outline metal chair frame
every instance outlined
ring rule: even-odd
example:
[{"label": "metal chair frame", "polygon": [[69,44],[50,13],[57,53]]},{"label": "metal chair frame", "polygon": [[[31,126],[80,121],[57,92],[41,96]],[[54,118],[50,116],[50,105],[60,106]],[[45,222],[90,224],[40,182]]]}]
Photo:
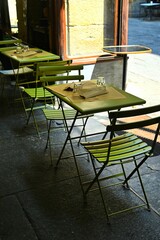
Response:
[{"label": "metal chair frame", "polygon": [[[39,128],[36,119],[34,111],[37,111],[35,110],[46,108],[47,102],[48,101],[50,101],[52,106],[53,104],[54,106],[54,98],[53,94],[52,94],[43,88],[42,83],[40,80],[40,78],[43,74],[43,73],[40,69],[40,67],[45,66],[47,67],[55,65],[61,65],[70,64],[71,62],[71,60],[68,60],[64,61],[60,61],[46,62],[42,62],[36,63],[34,67],[35,69],[35,80],[28,81],[21,83],[18,84],[21,90],[20,92],[21,94],[21,98],[24,110],[25,110],[27,120],[26,121],[26,125],[28,125],[32,115],[34,123],[38,136],[40,136]],[[27,103],[29,99],[30,105],[30,107],[26,106],[26,101]],[[43,103],[39,106],[38,106],[35,104],[39,102]],[[52,72],[48,71],[48,75],[52,74],[50,73]]]},{"label": "metal chair frame", "polygon": [[[46,145],[46,149],[49,145],[50,150],[51,164],[52,162],[51,144],[50,139],[51,123],[54,121],[63,121],[64,126],[58,126],[61,128],[65,128],[65,129],[68,134],[70,127],[67,121],[74,121],[76,117],[76,119],[80,119],[82,120],[82,124],[77,124],[73,126],[76,127],[82,127],[80,137],[78,143],[78,145],[82,136],[85,136],[85,129],[88,119],[88,118],[93,116],[93,114],[82,115],[82,114],[77,115],[76,111],[73,109],[64,108],[62,102],[57,99],[59,101],[58,108],[59,109],[52,109],[54,110],[47,109],[43,109],[43,111],[47,121],[48,135]],[[72,65],[58,66],[59,65],[53,66],[42,66],[41,65],[40,70],[43,74],[41,75],[43,75],[40,79],[45,87],[46,86],[50,83],[54,83],[56,84],[57,82],[62,83],[70,81],[76,81],[81,82],[84,78],[85,77],[81,74],[81,70],[83,70],[83,65],[74,65],[70,64]],[[62,153],[69,139],[67,138],[61,152]],[[59,162],[59,160],[56,165],[57,166]],[[52,73],[52,75],[50,74],[48,73]]]},{"label": "metal chair frame", "polygon": [[[89,192],[94,191],[95,182],[97,183],[100,194],[104,208],[107,218],[109,224],[109,217],[114,215],[138,208],[144,206],[146,206],[149,211],[151,207],[154,211],[154,209],[149,203],[144,187],[139,168],[145,163],[148,158],[153,156],[155,147],[159,133],[160,125],[160,116],[152,117],[146,120],[142,119],[133,122],[129,121],[127,123],[122,120],[125,118],[130,119],[131,117],[135,117],[144,115],[149,114],[156,113],[160,111],[160,104],[155,106],[147,107],[146,108],[130,110],[109,112],[109,118],[111,122],[107,127],[106,130],[110,135],[109,139],[103,139],[98,141],[84,142],[81,143],[82,145],[90,156],[94,172],[94,177],[90,181],[86,183],[81,180],[81,184],[83,191],[84,199],[86,202],[86,198]],[[105,199],[103,193],[105,187],[102,182],[115,177],[118,177],[123,175],[124,179],[123,181],[112,185],[122,184],[122,186],[130,190],[134,193],[141,199],[143,203],[138,205],[110,213]],[[130,132],[132,129],[141,128],[152,125],[156,123],[156,128],[151,146],[141,138]],[[139,180],[143,195],[143,197],[138,194],[134,189],[129,186],[129,181],[135,174],[136,172]],[[122,169],[122,173],[118,173],[103,178],[104,170],[109,169],[109,167],[118,166],[116,165],[120,165]],[[133,162],[135,166],[130,173],[126,173],[124,166],[129,163]],[[96,163],[100,164],[99,168],[96,167]],[[155,210],[156,214],[158,212]]]}]

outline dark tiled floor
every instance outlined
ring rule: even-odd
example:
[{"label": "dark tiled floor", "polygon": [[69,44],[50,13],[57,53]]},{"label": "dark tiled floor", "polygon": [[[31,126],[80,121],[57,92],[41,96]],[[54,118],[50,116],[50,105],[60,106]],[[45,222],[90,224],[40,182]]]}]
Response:
[{"label": "dark tiled floor", "polygon": [[[41,139],[37,137],[36,132],[32,124],[24,128],[25,116],[20,104],[11,104],[11,99],[7,100],[1,97],[0,110],[0,152],[1,156],[0,167],[0,239],[9,240],[21,240],[25,239],[29,240],[36,239],[44,240],[75,239],[97,240],[110,239],[126,239],[131,240],[135,239],[154,240],[160,240],[160,230],[159,225],[160,221],[160,217],[152,211],[150,212],[143,208],[131,212],[116,216],[111,219],[111,225],[107,225],[106,219],[100,199],[98,194],[91,194],[88,198],[88,206],[84,205],[76,170],[72,157],[61,162],[56,172],[54,166],[50,166],[49,152],[44,150],[46,139],[46,133],[41,134]],[[159,176],[160,166],[159,157],[155,157],[142,167],[142,174],[148,197],[151,203],[156,209],[160,211],[159,189]],[[107,197],[111,203],[118,207],[122,205],[135,204],[137,200],[129,195],[121,189],[116,190],[106,190]],[[54,165],[65,136],[65,134],[61,129],[58,133],[54,132],[52,142],[52,152],[54,159],[53,165]],[[104,126],[98,123],[106,117],[104,115],[100,115],[89,121],[88,130],[94,129],[104,129]],[[83,174],[92,172],[90,168],[90,163],[85,159],[80,159],[80,168]],[[137,178],[135,177],[131,183],[137,187]],[[65,155],[70,154],[70,148],[67,147]],[[42,129],[45,130],[45,121]],[[76,146],[78,152],[81,148]]]}]

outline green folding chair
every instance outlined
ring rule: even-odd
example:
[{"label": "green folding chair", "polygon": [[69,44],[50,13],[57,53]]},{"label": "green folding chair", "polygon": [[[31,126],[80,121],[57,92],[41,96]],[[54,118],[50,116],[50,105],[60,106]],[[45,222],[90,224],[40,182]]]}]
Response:
[{"label": "green folding chair", "polygon": [[[49,84],[54,84],[65,83],[69,81],[73,81],[72,82],[76,81],[80,82],[84,79],[84,75],[80,72],[83,70],[83,65],[69,65],[61,66],[55,65],[57,66],[41,66],[40,69],[41,73],[43,73],[43,77],[40,77],[40,81],[42,82],[44,87],[48,85]],[[43,109],[43,112],[48,124],[47,125],[48,131],[48,135],[47,139],[46,148],[47,148],[49,144],[50,149],[51,163],[52,163],[51,145],[50,140],[50,134],[52,123],[59,121],[63,122],[63,126],[57,126],[63,128],[68,132],[71,125],[72,124],[68,124],[68,121],[72,121],[74,120],[76,115],[76,111],[73,109],[71,109],[66,106],[62,106],[62,103],[59,102],[58,107],[58,109],[46,109],[48,108]],[[77,120],[81,119],[82,121],[81,123],[77,123],[74,127],[81,127],[81,132],[79,140],[80,142],[81,137],[86,135],[85,134],[85,129],[88,119],[88,118],[93,116],[93,114],[84,115],[80,114],[79,113]],[[51,71],[52,75],[46,76],[50,73]],[[65,148],[65,145],[62,147]]]},{"label": "green folding chair", "polygon": [[[85,202],[87,197],[90,192],[95,190],[95,185],[97,186],[100,194],[107,218],[109,223],[109,217],[111,216],[141,207],[146,206],[149,211],[151,207],[148,201],[147,197],[141,177],[140,168],[150,157],[154,156],[154,151],[159,133],[160,123],[160,105],[138,109],[121,111],[117,111],[109,112],[109,117],[111,121],[111,125],[107,126],[107,131],[110,136],[109,139],[105,139],[96,141],[84,142],[80,142],[90,156],[94,172],[94,177],[90,181],[86,182],[82,179],[81,186],[83,191]],[[108,206],[107,199],[104,195],[106,188],[113,186],[121,184],[125,189],[129,189],[140,198],[140,204],[132,206],[122,209],[111,210],[111,205]],[[139,181],[142,191],[143,195],[142,196],[134,190],[130,184],[131,178],[136,176]],[[153,133],[153,137],[152,141],[147,141],[147,136],[145,139],[145,129],[154,124],[155,126],[155,130]],[[135,129],[138,129],[137,133],[143,130],[142,137],[135,134]],[[147,114],[152,114],[152,117],[144,118],[144,115],[149,115]],[[125,199],[119,199],[119,204],[121,201],[125,201]],[[115,177],[117,180],[115,183],[113,180]],[[111,184],[106,185],[107,181]],[[128,201],[126,205],[131,204]],[[112,172],[116,169],[113,175]],[[155,113],[158,115],[153,115]],[[114,202],[114,199],[111,200]]]},{"label": "green folding chair", "polygon": [[[50,105],[54,106],[54,96],[48,91],[43,88],[43,85],[41,81],[40,82],[40,77],[44,74],[43,69],[41,71],[41,66],[50,67],[57,65],[70,65],[72,61],[71,60],[67,60],[65,61],[43,62],[40,62],[36,64],[35,65],[35,80],[26,81],[22,83],[18,83],[21,90],[21,98],[24,110],[25,111],[27,120],[26,121],[26,125],[28,125],[32,116],[37,133],[40,137],[40,134],[38,124],[36,119],[35,112],[36,111],[40,109],[46,108],[47,104],[52,104]],[[52,75],[52,71],[47,71],[46,74],[48,76]]]},{"label": "green folding chair", "polygon": [[10,38],[12,39],[0,40],[0,46],[1,46],[5,47],[6,45],[6,47],[11,46],[22,43],[22,40],[17,38]]}]

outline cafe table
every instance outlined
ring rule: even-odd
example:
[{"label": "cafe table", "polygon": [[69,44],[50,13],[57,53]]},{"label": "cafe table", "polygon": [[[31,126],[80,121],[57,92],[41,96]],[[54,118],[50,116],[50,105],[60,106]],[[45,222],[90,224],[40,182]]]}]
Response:
[{"label": "cafe table", "polygon": [[[13,70],[14,74],[15,72],[16,83],[18,83],[19,72],[23,70],[21,69],[26,66],[32,65],[39,62],[46,61],[52,61],[60,59],[60,58],[58,55],[42,50],[38,48],[29,48],[29,50],[20,53],[16,51],[18,50],[15,48],[16,49],[5,50],[0,53],[9,58],[10,59]],[[16,70],[15,68],[14,66],[16,66]]]},{"label": "cafe table", "polygon": [[123,65],[122,82],[122,89],[125,90],[126,88],[126,84],[127,70],[127,66],[128,54],[135,54],[150,53],[151,51],[152,50],[148,47],[139,45],[117,45],[113,46],[105,46],[103,49],[103,51],[114,55],[121,56],[123,57]]},{"label": "cafe table", "polygon": [[29,48],[29,50],[24,52],[19,53],[18,54],[16,49],[7,50],[2,52],[2,54],[9,58],[12,62],[13,61],[17,62],[19,66],[25,65],[27,64],[31,64],[42,61],[48,61],[57,60],[61,58],[59,56],[49,52],[42,50],[38,48]]},{"label": "cafe table", "polygon": [[[126,107],[145,104],[146,101],[125,91],[110,85],[106,86],[107,93],[90,98],[85,99],[80,96],[79,92],[69,91],[65,90],[71,85],[69,83],[65,84],[62,84],[47,86],[45,88],[52,93],[60,100],[60,104],[62,108],[63,115],[66,125],[67,126],[67,124],[63,110],[64,103],[68,104],[70,107],[76,110],[76,113],[75,118],[72,123],[70,128],[67,128],[68,133],[63,146],[56,164],[57,167],[59,162],[62,158],[62,155],[66,145],[69,140],[70,144],[75,164],[77,169],[78,174],[79,176],[78,164],[77,166],[76,156],[72,142],[75,138],[71,137],[71,134],[75,124],[78,115],[81,114],[83,115],[88,114],[96,114],[96,113],[109,111]],[[87,81],[94,82],[95,84],[95,80],[89,80]],[[95,132],[92,133],[95,134]],[[103,133],[106,134],[106,132]]]}]

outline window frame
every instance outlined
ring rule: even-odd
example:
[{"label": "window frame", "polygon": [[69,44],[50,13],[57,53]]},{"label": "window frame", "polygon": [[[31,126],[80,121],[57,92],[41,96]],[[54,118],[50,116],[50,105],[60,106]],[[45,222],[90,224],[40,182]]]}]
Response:
[{"label": "window frame", "polygon": [[[67,50],[66,46],[67,42],[66,23],[65,8],[65,0],[53,0],[53,4],[54,16],[52,20],[54,21],[54,27],[53,25],[54,30],[52,33],[55,37],[52,42],[52,46],[54,46],[54,52],[61,56],[62,59],[68,59],[71,57],[67,55]],[[127,44],[128,40],[128,7],[129,5],[128,0],[115,0],[114,22],[114,45],[123,45]],[[72,57],[75,61],[83,62],[84,63],[88,63],[95,62],[98,56],[99,60],[100,59],[98,55],[90,55],[86,56]],[[107,55],[104,53],[105,56],[109,58],[111,57],[109,54]]]}]

